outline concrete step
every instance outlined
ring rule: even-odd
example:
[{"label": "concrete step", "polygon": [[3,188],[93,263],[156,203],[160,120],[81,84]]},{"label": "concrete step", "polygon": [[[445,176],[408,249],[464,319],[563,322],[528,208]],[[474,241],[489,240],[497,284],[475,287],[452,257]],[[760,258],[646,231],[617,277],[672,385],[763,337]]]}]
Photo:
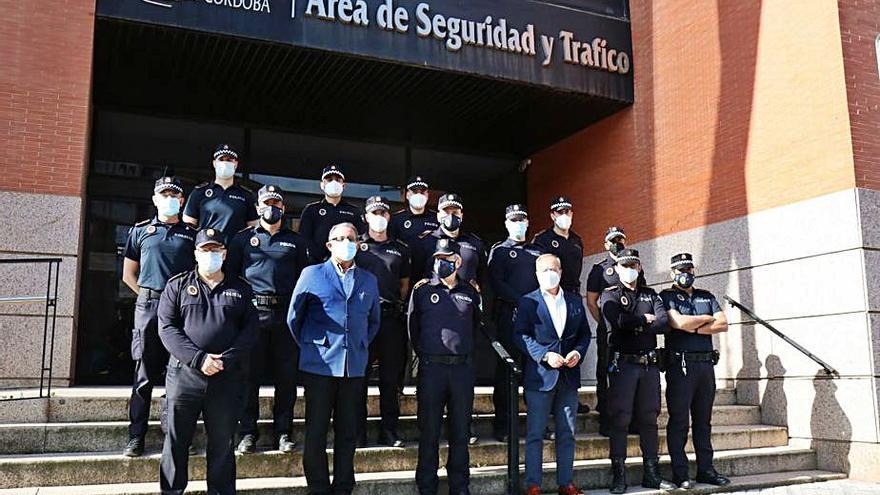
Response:
[{"label": "concrete step", "polygon": [[[29,423],[0,425],[0,454],[25,454],[79,452],[99,452],[120,450],[128,439],[128,423],[123,421],[69,423]],[[713,412],[713,426],[753,425],[761,423],[760,407],[756,406],[727,405],[714,407]],[[399,423],[398,433],[403,441],[417,441],[419,431],[416,416],[402,416]],[[598,414],[592,411],[578,416],[577,431],[585,433],[598,433]],[[475,415],[473,423],[475,431],[482,437],[491,437],[493,433],[493,415]],[[271,420],[259,420],[258,425],[260,433],[260,446],[268,447],[275,441]],[[163,437],[158,421],[152,421],[146,437],[147,444],[151,446],[161,445]],[[371,417],[367,422],[368,439],[373,442],[377,437],[380,429],[379,418]],[[295,442],[303,442],[305,419],[295,419],[292,434]],[[200,447],[204,445],[204,435],[201,426],[194,440],[195,446]],[[669,418],[664,409],[658,419],[658,424],[664,428]],[[520,430],[524,435],[526,413],[520,413]]]},{"label": "concrete step", "polygon": [[[717,452],[715,458],[716,467],[721,472],[732,477],[735,484],[723,490],[746,489],[839,479],[845,475],[816,470],[816,459],[814,451],[789,447],[772,447],[768,448]],[[105,465],[103,469],[117,471],[114,476],[119,484],[96,483],[89,475],[90,470],[75,478],[66,478],[57,483],[43,484],[38,482],[16,485],[0,491],[0,495],[82,495],[86,494],[101,495],[150,495],[159,493],[156,470],[149,472],[150,476],[141,482],[135,477],[126,477],[133,471],[121,462],[114,466]],[[415,493],[414,471],[357,473],[356,495],[399,495]],[[303,477],[271,477],[243,479],[240,475],[237,484],[238,492],[258,495],[298,495],[307,493]],[[610,479],[610,461],[604,460],[575,461],[575,483],[586,489],[601,489],[608,486]],[[488,466],[471,469],[471,493],[504,493],[506,466]],[[544,466],[543,488],[548,492],[555,492],[555,465],[549,463]],[[632,484],[641,480],[641,459],[635,458],[628,461],[628,478]],[[190,466],[191,478],[195,480],[203,478],[204,462],[197,457]],[[187,493],[206,494],[205,482],[193,481]],[[696,493],[713,493],[721,490],[701,484]],[[661,457],[662,471],[668,476],[668,458]],[[445,473],[441,471],[441,493],[445,493]],[[630,489],[633,493],[660,493],[653,491]],[[692,476],[695,469],[693,455],[690,455]],[[62,471],[46,470],[51,473],[63,474]]]},{"label": "concrete step", "polygon": [[[0,424],[9,423],[29,423],[97,421],[125,421],[128,417],[128,402],[130,394],[130,387],[72,387],[53,389],[53,397],[45,400],[0,401]],[[492,402],[492,387],[475,387],[474,412],[480,414],[489,414],[494,410]],[[401,398],[401,411],[403,415],[416,415],[416,406],[415,387],[406,387]],[[271,418],[273,389],[269,387],[262,387],[260,393],[260,413],[262,418]],[[716,393],[715,405],[736,405],[736,394],[733,388],[719,388]],[[379,414],[378,387],[370,387],[368,393],[368,414],[374,416]],[[580,392],[581,400],[594,407],[596,403],[595,387],[583,387]],[[304,408],[303,391],[300,387],[294,413],[297,418],[304,418]],[[158,398],[164,393],[164,389],[156,388],[153,394],[154,398],[151,413],[152,420],[158,418]],[[520,410],[525,412],[525,406],[521,401]]]},{"label": "concrete step", "polygon": [[[147,455],[136,459],[125,458],[118,454],[89,454],[83,453],[47,455],[0,456],[0,470],[4,475],[0,482],[0,488],[36,485],[52,485],[74,483],[118,483],[148,481],[155,478],[161,454],[161,445],[152,446]],[[758,425],[716,427],[713,432],[713,446],[719,451],[785,446],[788,441],[786,430],[781,427]],[[238,478],[270,478],[302,475],[302,451],[298,449],[289,455],[275,450],[237,456]],[[418,450],[416,442],[412,442],[403,448],[395,448],[375,446],[357,450],[355,458],[356,472],[393,471],[408,471],[416,468]],[[492,439],[484,439],[470,448],[472,466],[489,466],[506,464],[507,445]],[[601,460],[608,456],[608,440],[596,434],[581,434],[577,436],[575,458],[579,460]],[[197,447],[199,454],[191,458],[191,471],[196,479],[203,477],[205,463],[204,446]],[[638,437],[631,435],[628,439],[630,456],[640,456]],[[548,461],[556,460],[552,442],[545,442],[544,458]],[[660,431],[661,452],[666,453],[665,431]],[[441,458],[445,458],[447,445],[441,445]],[[524,448],[521,441],[520,458],[524,463]],[[693,451],[689,442],[687,449]]]}]

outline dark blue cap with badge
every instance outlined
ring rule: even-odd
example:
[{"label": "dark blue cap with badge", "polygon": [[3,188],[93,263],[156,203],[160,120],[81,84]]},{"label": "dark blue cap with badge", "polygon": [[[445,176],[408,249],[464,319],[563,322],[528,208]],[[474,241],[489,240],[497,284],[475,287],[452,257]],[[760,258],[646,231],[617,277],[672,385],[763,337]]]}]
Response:
[{"label": "dark blue cap with badge", "polygon": [[528,217],[527,210],[525,206],[521,204],[513,204],[506,207],[505,212],[505,219],[509,220],[513,218],[521,216]]},{"label": "dark blue cap with badge", "polygon": [[434,251],[433,256],[447,256],[457,254],[459,253],[458,243],[451,239],[446,238],[442,238],[437,240]]},{"label": "dark blue cap with badge", "polygon": [[195,247],[199,248],[207,244],[216,243],[214,244],[225,245],[225,239],[222,231],[218,229],[208,228],[199,231],[196,236]]},{"label": "dark blue cap with badge", "polygon": [[222,156],[228,156],[238,161],[239,156],[233,147],[228,144],[221,144],[217,146],[212,158],[216,159]]},{"label": "dark blue cap with badge", "polygon": [[261,187],[258,191],[258,201],[262,202],[266,200],[275,199],[283,202],[284,200],[283,195],[284,191],[278,186],[273,184],[268,184]]},{"label": "dark blue cap with badge", "polygon": [[438,210],[442,210],[449,207],[457,208],[463,210],[463,204],[461,198],[458,194],[454,193],[448,193],[441,196],[438,201]]},{"label": "dark blue cap with badge", "polygon": [[570,200],[566,197],[562,196],[557,196],[552,199],[550,203],[550,211],[558,211],[566,209],[572,209],[572,204]]},{"label": "dark blue cap with badge", "polygon": [[693,255],[689,253],[680,253],[673,256],[672,255],[670,267],[672,270],[677,269],[693,268],[694,266]]},{"label": "dark blue cap with badge", "polygon": [[328,165],[323,168],[321,176],[321,181],[331,175],[336,175],[344,181],[345,179],[345,175],[339,167],[335,165]]},{"label": "dark blue cap with badge", "polygon": [[155,183],[154,188],[154,193],[158,194],[167,190],[171,190],[183,194],[183,189],[181,183],[178,178],[171,176],[160,177]]},{"label": "dark blue cap with badge", "polygon": [[620,238],[627,239],[623,229],[619,227],[615,226],[610,226],[606,231],[604,239],[605,239],[605,242],[609,242],[616,238]]},{"label": "dark blue cap with badge", "polygon": [[386,201],[382,197],[378,196],[372,196],[367,199],[365,205],[365,212],[370,213],[376,210],[382,209],[390,211],[390,207]]},{"label": "dark blue cap with badge", "polygon": [[639,253],[637,249],[631,249],[627,248],[620,251],[617,256],[616,263],[619,265],[624,265],[628,263],[640,262]]},{"label": "dark blue cap with badge", "polygon": [[429,189],[428,183],[420,176],[415,176],[409,180],[406,186],[407,190],[417,189],[421,188],[422,189]]}]

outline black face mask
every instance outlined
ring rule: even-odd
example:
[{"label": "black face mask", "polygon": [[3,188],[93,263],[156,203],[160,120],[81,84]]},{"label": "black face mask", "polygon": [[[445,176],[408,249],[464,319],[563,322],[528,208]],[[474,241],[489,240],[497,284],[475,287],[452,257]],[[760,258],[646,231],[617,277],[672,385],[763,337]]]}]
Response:
[{"label": "black face mask", "polygon": [[460,228],[462,220],[460,216],[454,215],[448,215],[442,219],[441,223],[444,228],[448,231],[452,232],[456,231]]},{"label": "black face mask", "polygon": [[284,213],[282,209],[276,206],[267,205],[261,209],[261,218],[268,223],[273,225],[279,222],[283,217]]},{"label": "black face mask", "polygon": [[691,288],[695,280],[695,276],[691,273],[685,272],[681,272],[683,273],[676,274],[674,278],[674,283],[679,287],[685,289]]},{"label": "black face mask", "polygon": [[608,252],[614,256],[618,256],[620,251],[624,250],[626,246],[622,243],[620,242],[616,242],[611,245],[611,246]]},{"label": "black face mask", "polygon": [[440,259],[435,260],[435,271],[440,278],[444,279],[448,277],[454,273],[456,268],[455,265],[455,261],[451,261]]}]

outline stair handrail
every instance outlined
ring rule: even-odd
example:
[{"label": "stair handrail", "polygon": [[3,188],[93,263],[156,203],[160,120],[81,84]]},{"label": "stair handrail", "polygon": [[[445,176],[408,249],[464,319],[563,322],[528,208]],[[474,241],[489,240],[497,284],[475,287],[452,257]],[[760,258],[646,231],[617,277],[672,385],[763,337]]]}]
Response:
[{"label": "stair handrail", "polygon": [[833,378],[840,378],[839,372],[826,362],[812,353],[783,333],[768,322],[759,317],[749,308],[745,306],[728,295],[723,297],[732,305],[750,317],[751,319],[760,324],[775,334],[822,367],[827,375]]}]

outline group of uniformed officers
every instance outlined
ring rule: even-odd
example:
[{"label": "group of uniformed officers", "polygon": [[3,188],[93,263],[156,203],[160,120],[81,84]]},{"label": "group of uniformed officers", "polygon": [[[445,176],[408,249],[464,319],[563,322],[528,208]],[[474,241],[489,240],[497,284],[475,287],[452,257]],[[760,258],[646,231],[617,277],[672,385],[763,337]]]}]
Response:
[{"label": "group of uniformed officers", "polygon": [[[183,493],[188,481],[188,461],[199,416],[205,426],[208,494],[235,494],[235,453],[255,453],[259,441],[259,387],[266,374],[274,386],[272,447],[288,453],[295,448],[292,428],[298,381],[304,385],[306,399],[303,468],[311,494],[350,494],[355,486],[353,453],[367,442],[367,370],[377,363],[381,408],[378,443],[396,448],[405,445],[397,433],[401,391],[411,347],[418,360],[417,383],[419,446],[415,480],[420,494],[438,493],[439,444],[444,415],[449,422],[447,471],[450,494],[469,494],[469,445],[478,441],[471,424],[474,393],[474,350],[478,327],[483,325],[480,283],[485,267],[496,299],[492,305],[497,339],[524,367],[523,386],[527,406],[526,483],[528,495],[541,494],[543,442],[555,439],[558,491],[567,495],[582,493],[572,481],[577,413],[590,410],[579,402],[580,369],[592,337],[587,310],[596,325],[599,432],[610,439],[613,494],[626,492],[627,433],[638,432],[643,460],[642,486],[653,488],[692,488],[685,451],[690,417],[697,460],[697,481],[722,486],[730,482],[714,470],[710,434],[715,385],[712,334],[727,331],[725,316],[712,293],[694,288],[694,258],[686,252],[671,257],[672,286],[658,294],[644,282],[638,251],[627,248],[624,229],[609,227],[604,240],[609,257],[593,266],[587,278],[586,308],[580,290],[583,244],[572,228],[573,205],[566,197],[555,197],[549,206],[553,226],[526,240],[530,217],[524,205],[508,205],[503,216],[509,238],[495,244],[487,257],[482,240],[465,228],[463,199],[452,193],[439,197],[436,211],[428,209],[429,183],[416,176],[405,185],[406,209],[393,214],[383,197],[369,197],[363,210],[344,200],[345,174],[336,166],[325,167],[320,178],[324,198],[304,208],[298,233],[281,226],[285,211],[284,192],[276,185],[265,185],[255,195],[234,182],[240,156],[230,145],[220,145],[213,154],[214,181],[196,186],[187,200],[175,176],[157,179],[152,198],[157,215],[132,227],[124,252],[123,280],[137,295],[131,351],[135,366],[126,457],[143,455],[153,385],[165,378],[167,418],[159,481],[163,493]],[[660,478],[658,463],[659,372],[666,370],[668,415],[667,436],[674,485]],[[496,371],[494,437],[506,443],[509,417],[505,367],[500,360]],[[326,448],[331,419],[334,432],[332,484]],[[550,412],[555,416],[555,432],[546,428]],[[657,335],[665,335],[665,349],[657,349]]]}]

